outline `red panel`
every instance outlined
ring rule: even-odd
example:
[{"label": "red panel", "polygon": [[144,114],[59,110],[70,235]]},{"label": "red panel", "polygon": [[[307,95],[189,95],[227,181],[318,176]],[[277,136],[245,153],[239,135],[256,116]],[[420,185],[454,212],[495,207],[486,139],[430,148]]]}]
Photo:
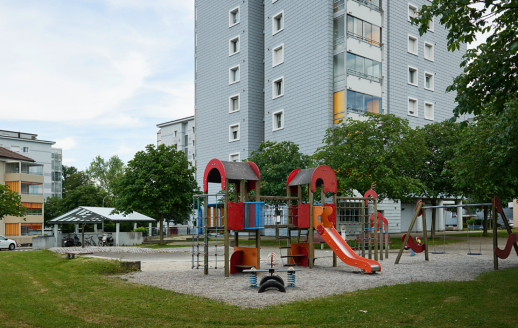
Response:
[{"label": "red panel", "polygon": [[256,175],[260,182],[261,178],[260,171],[257,165],[253,162],[247,162],[250,166]]},{"label": "red panel", "polygon": [[231,255],[230,264],[230,274],[235,274],[240,272],[244,269],[236,268],[235,265],[242,265],[243,253],[243,251],[236,251]]},{"label": "red panel", "polygon": [[310,226],[310,205],[308,204],[299,204],[298,207],[298,222],[297,227],[300,228],[309,228]]},{"label": "red panel", "polygon": [[[380,226],[380,221],[381,221],[386,225],[388,225],[388,221],[385,217],[384,218],[380,212],[378,212],[377,217],[377,228],[381,227]],[[371,227],[374,227],[374,213],[372,213],[370,218],[371,222]]]},{"label": "red panel", "polygon": [[[374,190],[370,189],[372,190],[368,190],[363,197],[366,198],[370,197],[371,195],[373,198],[377,198],[377,194]],[[368,200],[365,200],[365,206],[368,206]]]},{"label": "red panel", "polygon": [[296,169],[292,171],[289,175],[287,180],[287,184],[288,186],[291,182],[301,169]]},{"label": "red panel", "polygon": [[327,204],[326,202],[325,207],[331,207],[333,208],[333,212],[332,214],[328,216],[328,221],[331,223],[333,223],[333,227],[337,228],[336,227],[336,204]]},{"label": "red panel", "polygon": [[505,248],[502,250],[497,247],[494,248],[494,251],[497,256],[501,259],[507,259],[511,252],[513,244],[518,242],[518,238],[516,234],[513,233],[509,235]]},{"label": "red panel", "polygon": [[501,214],[503,214],[503,210],[501,202],[498,196],[495,196],[494,199],[495,208],[496,212],[497,212]]},{"label": "red panel", "polygon": [[228,227],[229,231],[236,230],[244,230],[244,204],[243,202],[237,203],[229,202],[228,205]]},{"label": "red panel", "polygon": [[224,167],[221,161],[217,159],[212,159],[207,165],[204,172],[203,188],[204,192],[208,192],[208,183],[207,179],[210,172],[214,169],[218,170],[219,173],[221,178],[221,189],[225,191],[226,185],[226,175]]},{"label": "red panel", "polygon": [[336,176],[333,170],[329,166],[325,165],[321,165],[315,169],[312,175],[311,184],[311,188],[312,192],[316,192],[316,184],[319,179],[323,180],[324,188],[324,192],[328,192],[337,193],[337,183]]}]

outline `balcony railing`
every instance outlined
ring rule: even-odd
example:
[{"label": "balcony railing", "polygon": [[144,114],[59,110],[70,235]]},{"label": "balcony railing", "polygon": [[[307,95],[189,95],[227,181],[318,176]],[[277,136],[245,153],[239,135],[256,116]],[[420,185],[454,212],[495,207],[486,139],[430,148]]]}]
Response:
[{"label": "balcony railing", "polygon": [[344,9],[345,7],[345,0],[335,0],[333,4],[334,11],[335,13],[339,11]]},{"label": "balcony railing", "polygon": [[369,80],[375,82],[381,83],[382,82],[382,78],[370,75],[360,72],[351,69],[347,69],[347,73],[350,75],[352,75]]},{"label": "balcony railing", "polygon": [[347,36],[370,44],[377,47],[380,47],[380,42],[378,41],[367,38],[349,31],[347,32]]},{"label": "balcony railing", "polygon": [[340,49],[344,47],[345,43],[345,36],[341,36],[343,37],[339,37],[334,40],[334,50]]},{"label": "balcony railing", "polygon": [[365,0],[352,0],[362,5],[367,6],[367,7],[380,13],[384,12],[383,11],[383,9],[378,6],[371,3],[371,1]]}]

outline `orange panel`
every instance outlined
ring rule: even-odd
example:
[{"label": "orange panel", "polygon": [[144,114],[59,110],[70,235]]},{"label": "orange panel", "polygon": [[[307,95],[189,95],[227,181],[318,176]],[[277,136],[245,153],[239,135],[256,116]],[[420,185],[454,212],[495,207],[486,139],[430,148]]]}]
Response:
[{"label": "orange panel", "polygon": [[19,236],[19,224],[17,223],[6,223],[5,226],[6,236]]},{"label": "orange panel", "polygon": [[40,203],[30,203],[22,202],[22,206],[23,206],[29,209],[42,209],[42,204]]},{"label": "orange panel", "polygon": [[18,181],[15,181],[11,182],[6,182],[6,185],[13,191],[17,193],[21,192],[20,191],[19,187],[19,183]]},{"label": "orange panel", "polygon": [[345,98],[344,100],[345,95],[345,91],[339,91],[341,92],[334,93],[334,124],[338,124],[339,122],[345,118]]},{"label": "orange panel", "polygon": [[234,247],[234,252],[241,251],[243,251],[242,264],[243,265],[247,265],[252,266],[257,269],[257,257],[258,255],[257,248],[245,247]]},{"label": "orange panel", "polygon": [[30,230],[41,230],[42,228],[42,224],[40,223],[23,223],[20,225],[24,226],[28,226]]}]

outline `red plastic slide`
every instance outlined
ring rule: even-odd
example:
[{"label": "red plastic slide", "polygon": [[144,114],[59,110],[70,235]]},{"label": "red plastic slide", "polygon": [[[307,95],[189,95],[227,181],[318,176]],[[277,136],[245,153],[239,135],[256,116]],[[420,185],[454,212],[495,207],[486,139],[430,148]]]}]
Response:
[{"label": "red plastic slide", "polygon": [[[345,264],[356,267],[363,270],[367,273],[372,273],[381,271],[381,266],[379,262],[358,256],[343,239],[338,232],[334,229],[333,224],[328,221],[327,217],[332,214],[333,208],[328,206],[324,209],[319,206],[315,206],[313,212],[314,212],[313,223],[314,227],[333,251]],[[318,222],[318,216],[321,216],[322,222]]]}]

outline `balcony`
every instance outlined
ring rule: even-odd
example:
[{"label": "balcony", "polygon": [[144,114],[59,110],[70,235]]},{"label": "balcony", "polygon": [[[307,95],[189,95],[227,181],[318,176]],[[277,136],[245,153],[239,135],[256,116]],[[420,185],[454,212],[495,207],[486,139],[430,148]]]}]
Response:
[{"label": "balcony", "polygon": [[353,33],[348,31],[347,34],[347,36],[357,40],[362,41],[369,44],[378,47],[379,49],[381,45],[380,44],[379,40],[374,40],[364,36]]},{"label": "balcony", "polygon": [[38,196],[43,196],[43,184],[39,183],[22,181],[21,184],[21,195]]},{"label": "balcony", "polygon": [[380,7],[381,1],[382,0],[350,0],[348,1],[353,1],[359,4],[367,7],[372,10],[374,10],[380,13],[383,13],[383,9]]},{"label": "balcony", "polygon": [[382,78],[370,75],[360,72],[351,69],[347,69],[347,74],[359,77],[374,82],[380,83],[382,82]]},{"label": "balcony", "polygon": [[7,163],[5,166],[5,174],[19,174],[19,173],[31,175],[43,176],[43,165],[38,164],[24,163]]}]

